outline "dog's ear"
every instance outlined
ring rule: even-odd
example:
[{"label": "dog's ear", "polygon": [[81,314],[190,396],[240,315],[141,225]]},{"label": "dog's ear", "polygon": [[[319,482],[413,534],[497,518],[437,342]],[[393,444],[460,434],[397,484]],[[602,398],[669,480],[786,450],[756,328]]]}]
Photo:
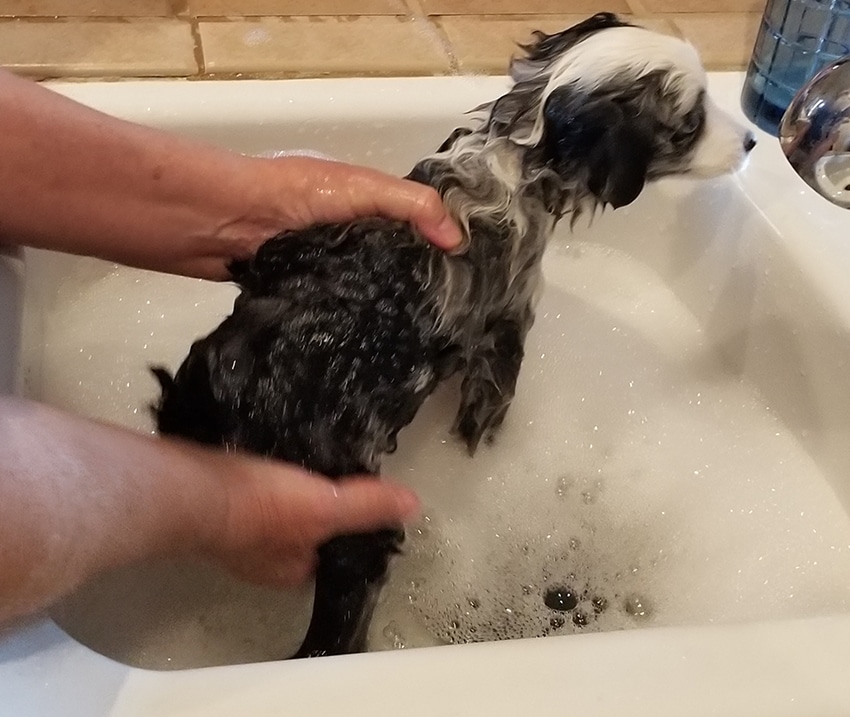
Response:
[{"label": "dog's ear", "polygon": [[652,145],[647,123],[638,118],[618,122],[610,127],[592,149],[589,159],[590,172],[587,186],[599,200],[616,208],[629,204],[637,198],[644,186],[652,154]]},{"label": "dog's ear", "polygon": [[620,105],[608,98],[595,98],[562,86],[553,91],[545,102],[543,113],[544,130],[541,142],[549,165],[565,179],[586,173],[588,190],[602,202],[617,208],[633,202],[644,186],[653,148],[651,124],[648,119],[625,115]]}]

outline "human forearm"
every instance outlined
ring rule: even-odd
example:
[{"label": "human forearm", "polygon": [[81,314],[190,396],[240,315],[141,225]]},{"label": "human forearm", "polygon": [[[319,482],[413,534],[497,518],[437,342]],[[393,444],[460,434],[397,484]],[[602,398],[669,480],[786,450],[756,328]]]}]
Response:
[{"label": "human forearm", "polygon": [[101,570],[160,554],[197,551],[210,540],[205,527],[224,524],[226,507],[224,483],[216,480],[206,453],[89,421],[23,400],[0,397],[0,620],[41,607]]},{"label": "human forearm", "polygon": [[250,251],[259,242],[279,231],[281,220],[269,206],[260,206],[252,159],[193,140],[109,117],[0,69],[0,219],[0,239],[82,254],[88,254],[149,268],[224,277],[226,262]]},{"label": "human forearm", "polygon": [[22,400],[0,396],[0,621],[44,607],[100,571],[156,556],[194,554],[217,560],[234,573],[251,581],[280,585],[298,584],[309,576],[315,564],[317,547],[334,535],[396,526],[416,512],[418,503],[410,490],[368,477],[332,481],[282,463],[163,439],[155,439]]},{"label": "human forearm", "polygon": [[97,256],[136,266],[215,279],[227,278],[229,261],[251,255],[262,241],[284,230],[378,214],[413,222],[428,240],[450,249],[461,239],[434,189],[361,167],[300,157],[273,159],[252,158],[174,134],[115,119],[0,69],[0,241]]}]

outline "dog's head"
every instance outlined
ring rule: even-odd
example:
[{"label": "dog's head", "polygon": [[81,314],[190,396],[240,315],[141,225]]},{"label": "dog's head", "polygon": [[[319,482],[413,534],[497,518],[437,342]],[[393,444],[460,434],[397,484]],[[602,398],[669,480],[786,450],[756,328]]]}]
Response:
[{"label": "dog's head", "polygon": [[706,76],[695,49],[687,42],[621,22],[615,15],[603,13],[553,36],[538,32],[533,42],[522,47],[526,55],[511,62],[511,75],[516,83],[510,93],[488,106],[490,134],[528,148],[528,158],[557,173],[566,182],[585,191],[594,201],[619,207],[636,199],[647,180],[678,174],[711,177],[739,169],[755,141],[750,133],[713,104],[706,92]]}]

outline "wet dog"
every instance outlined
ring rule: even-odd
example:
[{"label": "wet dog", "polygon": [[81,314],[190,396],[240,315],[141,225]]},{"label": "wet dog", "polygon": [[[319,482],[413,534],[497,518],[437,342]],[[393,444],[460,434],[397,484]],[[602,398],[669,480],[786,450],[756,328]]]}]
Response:
[{"label": "wet dog", "polygon": [[[333,478],[356,473],[378,474],[382,455],[395,449],[397,435],[439,383],[459,371],[464,378],[454,430],[472,453],[500,427],[512,399],[541,281],[541,257],[557,221],[609,205],[615,208],[631,203],[649,180],[671,175],[713,176],[735,170],[755,143],[751,136],[713,105],[706,94],[705,75],[695,51],[688,43],[626,24],[610,14],[601,14],[553,36],[539,33],[511,65],[512,87],[505,95],[472,111],[469,126],[455,130],[437,151],[418,162],[408,177],[436,188],[465,233],[465,250],[452,256],[431,247],[409,225],[377,218],[283,234],[268,240],[250,261],[234,263],[230,271],[242,290],[231,316],[207,337],[196,342],[174,377],[158,369],[163,394],[156,410],[160,431],[290,461]],[[375,598],[401,537],[397,532],[336,537],[320,549],[312,620],[298,657],[361,651]]]}]

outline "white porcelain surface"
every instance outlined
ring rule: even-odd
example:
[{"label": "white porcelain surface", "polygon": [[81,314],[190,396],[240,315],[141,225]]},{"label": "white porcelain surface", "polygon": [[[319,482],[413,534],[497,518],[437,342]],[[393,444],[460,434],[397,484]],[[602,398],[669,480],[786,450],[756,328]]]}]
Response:
[{"label": "white porcelain surface", "polygon": [[[850,713],[846,676],[850,660],[850,614],[740,624],[657,628],[297,661],[162,672],[131,668],[98,655],[67,636],[46,617],[0,630],[0,714],[18,717],[76,716],[86,717],[363,714],[368,716],[458,714],[725,715],[824,716]],[[759,143],[745,172],[695,188],[675,182],[647,192],[633,208],[593,227],[612,236],[604,239],[654,269],[700,322],[707,340],[720,348],[734,369],[754,386],[811,457],[819,475],[850,511],[850,396],[846,369],[850,354],[850,218],[806,187],[786,164],[775,140],[759,132]],[[116,115],[190,133],[252,153],[286,147],[303,147],[404,173],[419,154],[438,143],[458,122],[462,112],[504,88],[500,78],[425,78],[413,80],[342,80],[277,82],[55,84],[57,90]],[[19,321],[19,261],[0,255],[0,370],[0,386],[9,387],[15,379],[10,359]],[[721,104],[736,113],[741,74],[713,74],[710,87]]]}]

